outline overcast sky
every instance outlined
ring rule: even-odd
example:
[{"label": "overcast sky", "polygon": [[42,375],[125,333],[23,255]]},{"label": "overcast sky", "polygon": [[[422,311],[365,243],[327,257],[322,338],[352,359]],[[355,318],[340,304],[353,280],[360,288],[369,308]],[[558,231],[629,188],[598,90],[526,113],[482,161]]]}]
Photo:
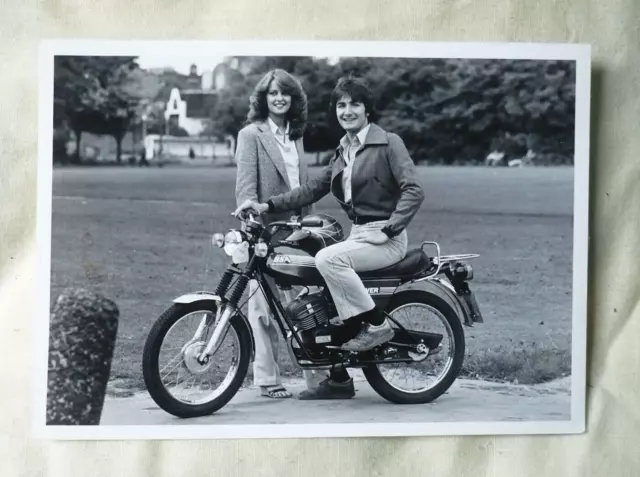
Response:
[{"label": "overcast sky", "polygon": [[[167,56],[166,54],[157,56],[145,55],[140,55],[137,60],[140,67],[144,69],[170,67],[183,74],[188,74],[190,69],[191,64],[196,64],[198,69],[198,74],[202,74],[203,70],[213,70],[215,66],[223,61],[223,56],[200,55],[178,56]],[[339,57],[329,57],[328,60],[332,64],[338,61]]]},{"label": "overcast sky", "polygon": [[206,55],[193,55],[177,57],[169,57],[166,55],[153,56],[147,55],[140,55],[137,60],[140,67],[144,69],[155,68],[170,67],[183,74],[188,74],[190,69],[191,64],[196,64],[198,69],[198,74],[202,74],[203,70],[211,70],[224,59],[221,57]]}]

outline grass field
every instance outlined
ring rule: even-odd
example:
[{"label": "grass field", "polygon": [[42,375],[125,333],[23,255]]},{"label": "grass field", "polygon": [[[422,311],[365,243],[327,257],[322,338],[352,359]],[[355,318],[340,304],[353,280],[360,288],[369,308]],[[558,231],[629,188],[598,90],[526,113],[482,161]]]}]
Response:
[{"label": "grass field", "polygon": [[[476,274],[472,284],[485,317],[485,323],[466,330],[468,353],[465,375],[532,382],[554,378],[570,372],[573,210],[573,168],[418,168],[426,194],[425,204],[408,230],[411,248],[424,240],[439,241],[443,253],[478,253],[482,256],[473,262]],[[168,167],[143,169],[132,168],[54,169],[53,199],[51,301],[66,287],[88,287],[114,300],[120,308],[121,318],[112,371],[113,378],[135,389],[142,386],[140,363],[144,340],[155,319],[170,305],[172,298],[189,291],[214,288],[227,260],[223,252],[211,246],[210,237],[213,232],[224,231],[239,224],[230,214],[234,207],[235,168]],[[349,221],[330,195],[318,203],[318,210],[336,216],[348,232]],[[282,353],[286,372],[292,372],[286,353]]]}]

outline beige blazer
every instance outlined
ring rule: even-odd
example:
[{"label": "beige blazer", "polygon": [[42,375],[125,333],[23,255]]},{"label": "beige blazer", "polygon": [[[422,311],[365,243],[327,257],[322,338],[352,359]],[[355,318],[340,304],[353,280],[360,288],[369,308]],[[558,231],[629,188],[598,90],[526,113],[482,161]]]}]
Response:
[{"label": "beige blazer", "polygon": [[[255,122],[244,127],[238,135],[235,160],[237,165],[236,186],[236,201],[238,205],[248,199],[264,203],[272,197],[290,191],[290,185],[284,160],[267,122]],[[296,214],[306,215],[312,212],[312,207],[305,207],[301,210],[284,212],[275,214],[263,214],[262,219],[268,222],[287,219]],[[295,140],[295,145],[300,159],[299,168],[301,186],[308,181],[308,168],[302,157],[304,152],[302,139]]]}]

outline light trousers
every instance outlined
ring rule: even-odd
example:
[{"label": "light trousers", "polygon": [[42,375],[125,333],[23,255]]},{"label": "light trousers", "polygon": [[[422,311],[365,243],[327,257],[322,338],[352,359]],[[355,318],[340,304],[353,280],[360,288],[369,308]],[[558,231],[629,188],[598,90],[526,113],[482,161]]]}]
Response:
[{"label": "light trousers", "polygon": [[[254,384],[260,386],[272,386],[281,384],[280,368],[278,362],[278,347],[281,334],[279,327],[272,314],[265,297],[255,280],[250,280],[249,285],[250,298],[248,304],[248,319],[254,335],[255,345],[255,356],[253,364],[253,370]],[[328,377],[328,372],[323,370],[303,370],[303,375],[308,389],[314,389],[323,380]],[[273,292],[279,292],[271,277],[265,276]],[[286,291],[283,302],[284,304],[296,296]]]},{"label": "light trousers", "polygon": [[403,230],[400,234],[379,245],[353,240],[357,237],[372,231],[380,231],[386,224],[385,220],[362,225],[353,225],[351,232],[347,240],[330,246],[319,251],[315,258],[316,266],[323,277],[334,301],[339,316],[343,321],[373,309],[375,305],[357,273],[376,270],[392,265],[403,259],[406,255],[408,243],[406,231]]}]

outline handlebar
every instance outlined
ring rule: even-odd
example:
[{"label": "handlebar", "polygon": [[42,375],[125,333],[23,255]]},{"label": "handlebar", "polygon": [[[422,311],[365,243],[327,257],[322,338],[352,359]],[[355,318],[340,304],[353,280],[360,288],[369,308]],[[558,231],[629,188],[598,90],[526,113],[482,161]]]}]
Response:
[{"label": "handlebar", "polygon": [[[323,221],[320,219],[315,219],[307,218],[300,220],[278,221],[270,223],[266,227],[276,226],[301,227],[320,227],[323,225]],[[254,211],[244,214],[239,214],[236,218],[241,221],[246,222],[261,223],[256,220],[257,213],[255,216]],[[293,215],[292,219],[295,217]]]},{"label": "handlebar", "polygon": [[300,220],[295,220],[298,216],[293,216],[289,221],[277,221],[264,225],[256,219],[259,217],[255,210],[250,209],[242,213],[235,217],[239,220],[248,224],[257,224],[269,230],[284,228],[297,229],[303,227],[321,227],[323,223],[322,219],[308,218]]},{"label": "handlebar", "polygon": [[315,227],[321,227],[323,224],[322,220],[318,219],[303,219],[301,223],[301,226]]}]

